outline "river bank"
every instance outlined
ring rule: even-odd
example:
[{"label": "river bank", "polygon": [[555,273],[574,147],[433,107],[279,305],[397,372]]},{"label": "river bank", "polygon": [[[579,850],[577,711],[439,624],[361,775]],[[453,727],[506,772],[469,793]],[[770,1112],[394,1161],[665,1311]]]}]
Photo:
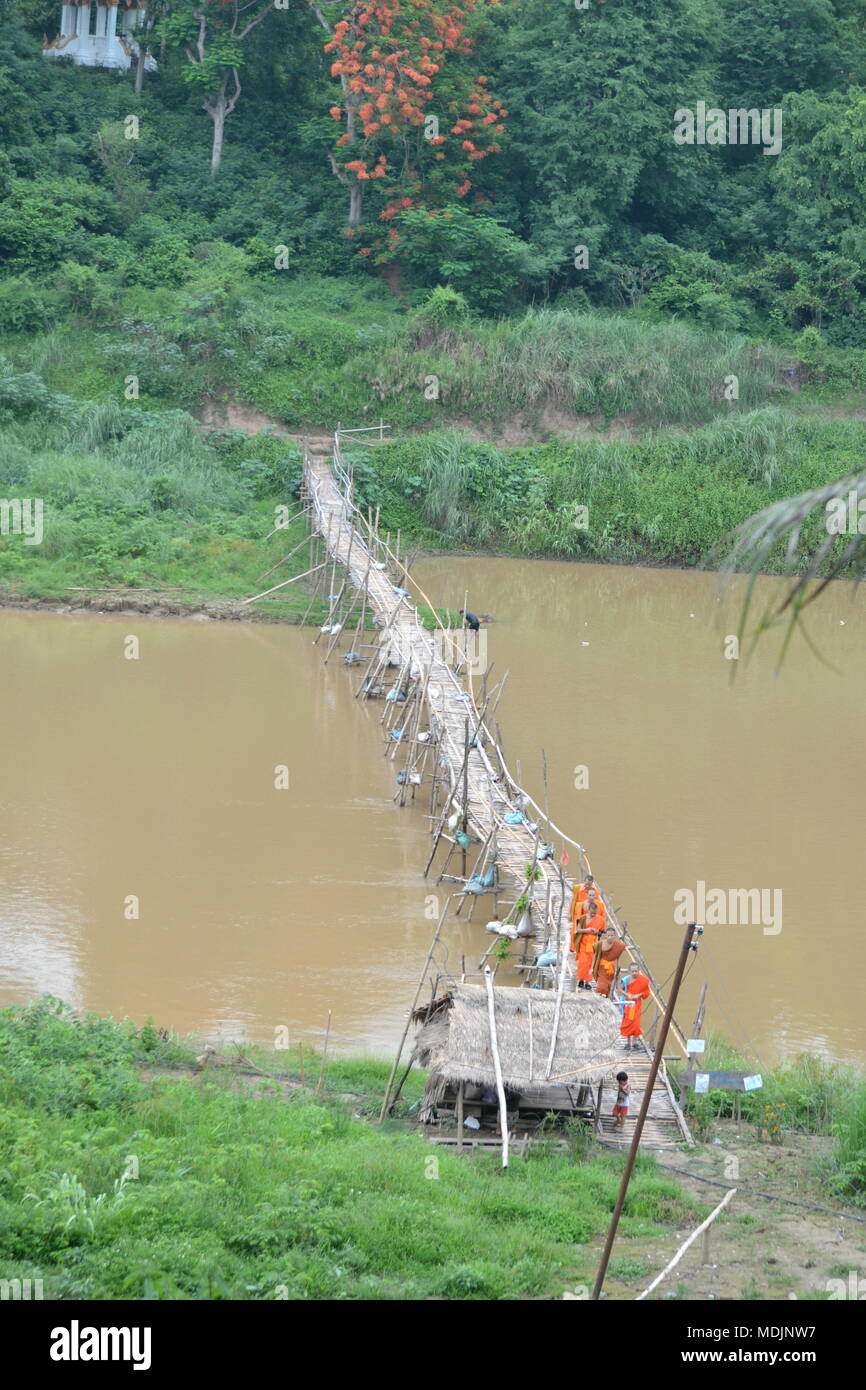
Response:
[{"label": "river bank", "polygon": [[[298,578],[298,587],[267,606],[292,622],[307,606],[301,576],[310,565],[301,530],[275,529],[297,507],[303,433],[330,434],[340,417],[354,428],[382,416],[393,437],[373,446],[347,442],[359,505],[378,509],[382,532],[401,533],[405,552],[498,554],[684,568],[720,563],[713,551],[739,523],[774,501],[818,487],[858,467],[866,448],[860,378],[837,365],[847,403],[824,401],[831,366],[813,362],[806,375],[826,385],[793,383],[781,353],[749,340],[626,315],[546,313],[495,323],[465,323],[434,331],[420,318],[387,317],[387,330],[377,325],[378,301],[351,306],[325,281],[318,301],[310,287],[287,286],[279,341],[291,364],[256,358],[250,319],[224,325],[232,350],[185,360],[186,345],[163,342],[154,325],[134,323],[142,358],[140,396],[125,398],[119,364],[132,345],[110,325],[60,324],[48,334],[7,333],[0,347],[0,492],[13,508],[0,532],[0,598],[67,601],[76,588],[163,593],[161,612],[196,601],[231,605],[257,592],[258,579],[280,566],[279,579]],[[38,543],[15,525],[14,502],[30,498],[42,507]],[[817,515],[803,529],[802,548],[814,548],[826,534]],[[764,558],[766,572],[782,571],[781,545]],[[170,346],[179,354],[172,372],[156,367]],[[729,377],[742,385],[731,400],[720,389]]]},{"label": "river bank", "polygon": [[[574,1125],[566,1154],[540,1142],[502,1173],[496,1155],[458,1156],[425,1143],[411,1116],[424,1082],[421,1072],[409,1075],[397,1115],[382,1126],[376,1123],[388,1062],[348,1056],[325,1059],[309,1049],[202,1051],[149,1022],[142,1027],[72,1011],[48,997],[23,1008],[0,1010],[3,1104],[0,1245],[5,1278],[42,1279],[46,1299],[553,1299],[587,1295],[624,1162]],[[750,1125],[720,1122],[710,1141],[659,1162],[645,1154],[637,1162],[606,1287],[609,1300],[634,1299],[719,1198],[720,1188],[700,1183],[701,1176],[742,1190],[714,1232],[709,1266],[697,1247],[653,1298],[826,1299],[851,1270],[863,1277],[866,1231],[859,1213],[828,1191],[834,1164],[826,1139],[792,1127],[770,1143]]]}]

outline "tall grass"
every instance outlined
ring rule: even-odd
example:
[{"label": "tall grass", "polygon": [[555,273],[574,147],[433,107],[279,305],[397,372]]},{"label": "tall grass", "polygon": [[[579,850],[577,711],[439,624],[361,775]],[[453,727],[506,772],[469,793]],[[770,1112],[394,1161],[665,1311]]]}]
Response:
[{"label": "tall grass", "polygon": [[463,411],[484,419],[499,419],[514,411],[535,411],[546,404],[576,415],[631,416],[643,426],[704,422],[728,407],[724,397],[726,379],[738,377],[740,411],[765,404],[775,391],[782,360],[780,354],[735,335],[711,334],[681,322],[653,323],[628,314],[579,313],[544,309],[528,311],[522,318],[486,322],[442,331],[431,339],[422,322],[411,327],[383,358],[380,367],[386,383],[395,391],[400,382],[414,382],[422,374],[436,373],[447,411]]},{"label": "tall grass", "polygon": [[[289,1090],[263,1076],[246,1085],[218,1071],[196,1077],[159,1074],[182,1050],[156,1033],[98,1019],[78,1020],[57,1001],[45,1000],[28,1008],[0,1011],[3,1123],[0,1129],[0,1260],[6,1278],[42,1277],[47,1297],[130,1299],[507,1299],[556,1296],[576,1282],[587,1283],[596,1258],[589,1245],[604,1232],[617,1192],[621,1158],[605,1154],[583,1162],[541,1148],[503,1173],[495,1155],[467,1159],[441,1150],[432,1155],[422,1136],[394,1121],[382,1127],[354,1119],[342,1092],[383,1091],[389,1063],[338,1058],[327,1065],[321,1094],[313,1090],[319,1067],[307,1054],[307,1087],[300,1087],[295,1060],[279,1053],[260,1060],[265,1071],[292,1074]],[[627,1256],[631,1237],[646,1245],[698,1220],[699,1206],[644,1158],[635,1172],[621,1228],[620,1255]],[[620,1271],[623,1282],[633,1278],[631,1266]]]},{"label": "tall grass", "polygon": [[[7,405],[0,418],[0,496],[40,498],[44,505],[44,539],[35,547],[14,535],[0,538],[0,587],[9,594],[26,598],[60,597],[70,588],[118,586],[137,589],[171,587],[189,598],[241,598],[257,592],[259,576],[305,537],[301,523],[264,541],[274,529],[274,506],[289,504],[301,477],[299,453],[284,441],[262,436],[254,440],[228,433],[211,440],[202,437],[194,419],[181,410],[155,411],[121,406],[115,399],[78,402],[50,392],[38,376],[11,372],[7,366],[0,382]],[[308,546],[301,547],[282,579],[309,567]],[[306,599],[295,594],[280,614],[296,618]]]},{"label": "tall grass", "polygon": [[[768,404],[778,388],[782,354],[737,335],[713,333],[679,321],[657,322],[629,313],[533,309],[516,318],[471,321],[439,330],[371,282],[301,278],[266,287],[242,274],[234,276],[231,291],[204,315],[200,304],[211,288],[206,262],[192,281],[171,291],[132,287],[122,292],[115,323],[85,326],[68,322],[33,340],[11,339],[5,346],[18,363],[45,376],[52,390],[115,397],[126,372],[140,373],[148,404],[194,407],[195,396],[214,391],[235,394],[283,422],[320,427],[386,416],[394,426],[442,425],[466,415],[474,421],[504,421],[518,413],[530,419],[549,407],[567,416],[627,417],[642,429],[705,423],[715,417]],[[725,400],[726,384],[737,377],[739,400]]]},{"label": "tall grass", "polygon": [[[642,439],[586,440],[508,449],[477,443],[452,431],[399,440],[369,453],[367,461],[381,483],[385,524],[399,525],[425,544],[489,546],[522,554],[580,557],[625,562],[640,560],[692,565],[700,562],[733,527],[772,500],[833,481],[862,458],[866,445],[866,425],[858,420],[825,420],[791,415],[775,406],[712,422],[694,431],[661,430]],[[825,534],[817,516],[803,529],[803,548],[818,544]],[[767,568],[781,568],[785,549],[780,544]],[[578,507],[589,508],[588,526],[577,526]]]}]

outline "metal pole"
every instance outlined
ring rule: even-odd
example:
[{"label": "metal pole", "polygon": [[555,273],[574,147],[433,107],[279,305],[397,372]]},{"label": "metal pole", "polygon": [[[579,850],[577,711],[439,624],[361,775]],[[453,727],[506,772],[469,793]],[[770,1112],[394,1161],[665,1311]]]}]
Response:
[{"label": "metal pole", "polygon": [[689,923],[687,928],[658,1041],[655,1050],[623,1176],[591,1297],[593,1301],[599,1300],[627,1191],[638,1149],[655,1082],[660,1065],[676,1001],[684,973],[688,955],[696,929],[696,923]]}]

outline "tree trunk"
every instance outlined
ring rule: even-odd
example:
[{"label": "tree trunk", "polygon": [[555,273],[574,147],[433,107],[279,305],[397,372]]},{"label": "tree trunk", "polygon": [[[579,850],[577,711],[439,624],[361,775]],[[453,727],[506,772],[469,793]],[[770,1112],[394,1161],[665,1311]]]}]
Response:
[{"label": "tree trunk", "polygon": [[224,89],[219,92],[209,112],[214,124],[211,166],[211,175],[215,176],[219,169],[221,161],[226,113],[226,101]]},{"label": "tree trunk", "polygon": [[360,226],[362,211],[364,186],[362,181],[356,180],[352,185],[350,193],[349,228],[356,229]]},{"label": "tree trunk", "polygon": [[142,92],[145,68],[145,50],[141,42],[139,43],[136,67],[134,90],[137,95]]}]

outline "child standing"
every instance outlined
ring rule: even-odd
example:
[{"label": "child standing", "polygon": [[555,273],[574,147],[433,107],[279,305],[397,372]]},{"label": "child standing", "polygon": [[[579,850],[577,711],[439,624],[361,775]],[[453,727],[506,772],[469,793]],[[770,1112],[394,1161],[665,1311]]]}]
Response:
[{"label": "child standing", "polygon": [[627,1073],[621,1070],[616,1076],[618,1086],[617,1099],[613,1109],[617,1129],[623,1129],[629,1110],[630,1084]]}]

